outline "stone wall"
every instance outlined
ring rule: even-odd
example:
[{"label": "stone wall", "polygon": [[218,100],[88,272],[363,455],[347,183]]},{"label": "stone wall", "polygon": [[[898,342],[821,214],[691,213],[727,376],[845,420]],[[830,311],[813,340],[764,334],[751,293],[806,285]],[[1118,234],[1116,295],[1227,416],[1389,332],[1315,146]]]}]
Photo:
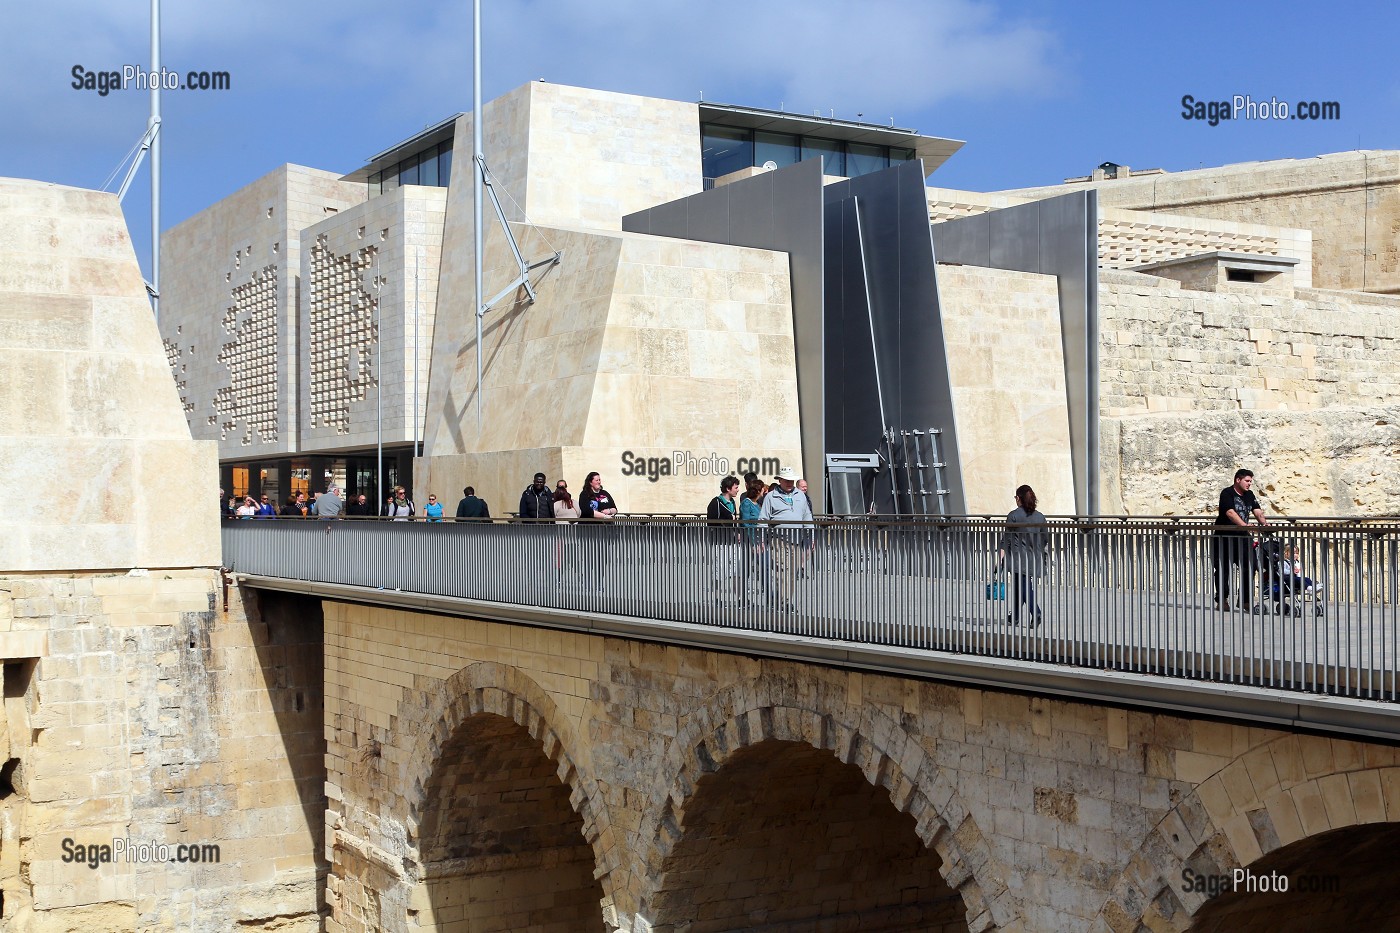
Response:
[{"label": "stone wall", "polygon": [[[191,569],[130,574],[0,574],[0,642],[4,663],[4,729],[7,789],[0,801],[0,886],[6,930],[27,931],[182,929],[221,933],[230,929],[319,930],[319,836],[323,810],[319,607],[275,625],[244,612],[236,590],[227,614],[222,609],[222,587],[216,571]],[[114,839],[140,844],[197,847],[199,862],[130,863],[121,852],[88,847],[114,846]],[[73,860],[78,849],[113,861]]]},{"label": "stone wall", "polygon": [[963,482],[969,514],[1008,513],[1014,506],[1013,491],[1024,482],[1037,490],[1040,511],[1051,515],[1074,513],[1074,493],[1059,304],[1055,277],[996,269],[940,264],[937,269],[939,297],[949,368]]},{"label": "stone wall", "polygon": [[1311,231],[1313,251],[1312,284],[1320,288],[1389,292],[1400,290],[1400,152],[1389,150],[1360,150],[1307,158],[1243,163],[1205,169],[1073,185],[1060,185],[1004,192],[1008,196],[1039,198],[1065,193],[1091,185],[1099,190],[1100,204],[1106,207],[1177,214],[1252,224],[1277,225]]},{"label": "stone wall", "polygon": [[[216,517],[217,477],[213,445],[192,445],[168,370],[129,236],[115,195],[22,180],[0,179],[0,390],[0,516],[0,572],[214,565],[218,554]],[[158,509],[154,502],[179,500],[180,508]]]},{"label": "stone wall", "polygon": [[[219,563],[215,444],[191,440],[115,195],[5,179],[0,184],[0,429],[6,471],[0,482],[0,646],[4,698],[0,733],[0,926],[15,931],[319,929],[318,837],[323,811],[319,605],[276,624],[245,614],[236,594],[226,612]],[[117,841],[171,848],[151,861],[130,861]]]},{"label": "stone wall", "polygon": [[[1361,898],[1325,903],[1300,895],[1275,913],[1233,913],[1240,929],[1302,930],[1283,921],[1326,909],[1339,928],[1362,917],[1394,878],[1393,869],[1339,857],[1345,848],[1377,840],[1370,823],[1400,823],[1400,751],[1387,746],[662,645],[355,605],[326,603],[330,933],[448,929],[475,872],[470,861],[432,862],[430,840],[489,821],[498,794],[531,793],[548,770],[579,820],[574,842],[588,846],[600,891],[598,910],[610,929],[664,932],[743,928],[775,931],[880,929],[1129,932],[1141,929],[1184,931],[1211,899],[1180,887],[1184,869],[1211,875],[1304,852],[1328,859],[1302,870],[1336,871]],[[445,815],[437,788],[467,746],[487,755],[501,732],[529,736],[536,763],[469,802],[460,796]],[[878,882],[846,886],[898,851],[900,899]],[[520,891],[542,879],[523,872],[495,892]]]},{"label": "stone wall", "polygon": [[1216,496],[1240,465],[1254,468],[1271,510],[1293,515],[1384,514],[1400,511],[1400,495],[1390,478],[1400,419],[1400,299],[1301,289],[1291,297],[1262,290],[1252,295],[1239,289],[1226,293],[1185,290],[1174,282],[1146,275],[1103,271],[1099,277],[1101,400],[1106,509],[1141,514],[1202,514],[1213,510]]}]

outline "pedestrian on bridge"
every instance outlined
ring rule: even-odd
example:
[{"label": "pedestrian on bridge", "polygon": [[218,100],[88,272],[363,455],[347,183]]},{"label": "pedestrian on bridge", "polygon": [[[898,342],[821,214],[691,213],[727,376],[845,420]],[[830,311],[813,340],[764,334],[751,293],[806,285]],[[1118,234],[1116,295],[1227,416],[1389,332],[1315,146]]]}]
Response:
[{"label": "pedestrian on bridge", "polygon": [[739,501],[740,480],[731,474],[720,481],[720,494],[712,499],[707,507],[707,517],[713,545],[712,568],[715,606],[723,606],[729,594],[736,595],[738,604],[743,605],[744,581],[739,564],[743,536],[739,523],[741,508]]},{"label": "pedestrian on bridge", "polygon": [[539,472],[534,475],[532,484],[522,492],[519,505],[519,518],[524,519],[545,519],[553,517],[553,493],[547,486],[546,474]]},{"label": "pedestrian on bridge", "polygon": [[1216,607],[1223,611],[1230,611],[1231,565],[1239,566],[1241,575],[1240,608],[1249,611],[1254,593],[1255,562],[1252,539],[1248,530],[1249,518],[1253,516],[1261,527],[1268,525],[1259,501],[1252,492],[1254,476],[1251,470],[1242,468],[1236,471],[1233,484],[1220,492],[1213,550],[1214,591]]},{"label": "pedestrian on bridge", "polygon": [[763,501],[759,520],[772,523],[768,529],[765,541],[773,563],[776,588],[782,600],[781,610],[789,615],[795,612],[794,602],[798,575],[805,559],[812,530],[813,514],[808,496],[797,488],[796,483],[800,478],[792,466],[780,468],[776,478],[778,486],[768,492]]},{"label": "pedestrian on bridge", "polygon": [[1034,580],[1043,574],[1048,541],[1048,527],[1046,517],[1037,510],[1038,500],[1031,486],[1023,484],[1014,493],[1017,506],[1006,518],[1007,526],[1000,540],[998,554],[998,568],[1009,570],[1015,584],[1011,594],[1012,609],[1007,618],[1008,624],[1019,625],[1022,605],[1031,613],[1033,627],[1039,627],[1043,620],[1041,607],[1037,604]]},{"label": "pedestrian on bridge", "polygon": [[490,519],[489,507],[485,500],[476,496],[474,487],[468,486],[463,489],[463,497],[459,502],[456,512],[456,518],[473,518]]}]

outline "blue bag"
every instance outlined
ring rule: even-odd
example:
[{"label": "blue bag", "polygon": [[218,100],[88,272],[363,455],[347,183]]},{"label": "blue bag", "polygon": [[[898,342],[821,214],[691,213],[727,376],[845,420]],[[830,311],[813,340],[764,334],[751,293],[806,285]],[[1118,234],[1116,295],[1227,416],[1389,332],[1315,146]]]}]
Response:
[{"label": "blue bag", "polygon": [[1006,584],[1004,580],[994,580],[986,585],[986,598],[990,601],[1004,601],[1006,598]]}]

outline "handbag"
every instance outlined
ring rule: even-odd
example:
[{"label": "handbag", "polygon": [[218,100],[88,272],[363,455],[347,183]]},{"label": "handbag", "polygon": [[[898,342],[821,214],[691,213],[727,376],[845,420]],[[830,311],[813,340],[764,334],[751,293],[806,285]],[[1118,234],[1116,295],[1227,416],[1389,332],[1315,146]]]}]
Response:
[{"label": "handbag", "polygon": [[986,584],[986,599],[990,601],[1004,601],[1006,598],[1006,584],[1004,580],[1000,579],[994,579]]}]

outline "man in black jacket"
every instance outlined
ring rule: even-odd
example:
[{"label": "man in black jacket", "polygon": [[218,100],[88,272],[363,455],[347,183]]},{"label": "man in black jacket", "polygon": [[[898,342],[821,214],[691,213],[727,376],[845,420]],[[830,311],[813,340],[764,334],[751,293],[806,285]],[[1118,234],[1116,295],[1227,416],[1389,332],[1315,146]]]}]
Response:
[{"label": "man in black jacket", "polygon": [[519,517],[525,519],[553,519],[553,493],[547,486],[545,473],[540,472],[535,474],[533,483],[522,493],[519,509]]},{"label": "man in black jacket", "polygon": [[489,507],[485,500],[477,497],[473,487],[469,486],[463,489],[464,497],[460,501],[456,511],[456,518],[479,518],[490,519]]}]

